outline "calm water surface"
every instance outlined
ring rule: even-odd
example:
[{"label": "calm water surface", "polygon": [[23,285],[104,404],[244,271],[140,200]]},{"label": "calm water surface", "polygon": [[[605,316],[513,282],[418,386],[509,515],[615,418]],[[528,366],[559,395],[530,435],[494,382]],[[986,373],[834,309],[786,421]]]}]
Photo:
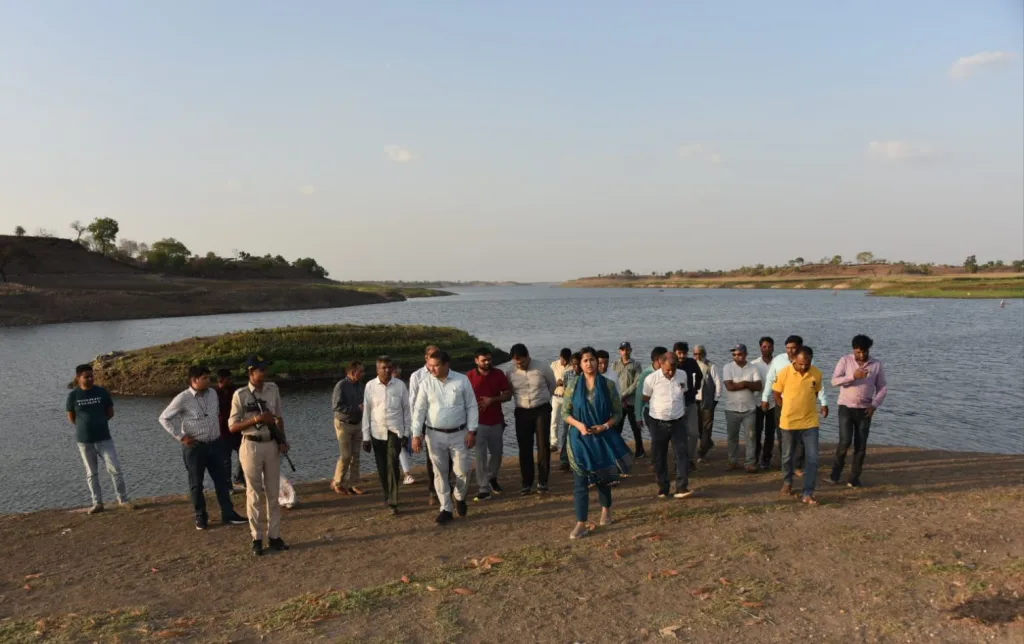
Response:
[{"label": "calm water surface", "polygon": [[[338,309],[56,325],[0,330],[0,436],[4,460],[0,472],[0,513],[87,504],[88,495],[72,429],[65,419],[64,402],[75,365],[107,352],[250,328],[331,323],[411,323],[457,326],[506,349],[516,342],[525,342],[535,357],[551,361],[563,345],[575,348],[588,344],[614,352],[620,341],[631,340],[637,357],[646,362],[652,346],[683,340],[707,345],[711,359],[721,365],[733,344],[743,342],[754,350],[761,335],[772,335],[780,347],[786,334],[799,333],[816,351],[815,362],[828,376],[856,332],[875,338],[874,356],[885,362],[891,391],[872,428],[871,443],[1004,453],[1024,453],[1024,302],[1011,300],[1003,310],[993,301],[873,298],[857,292],[701,290],[570,289],[539,286],[466,289],[451,297]],[[132,497],[187,492],[187,481],[178,446],[156,422],[168,399],[116,397],[117,415],[111,427]],[[285,394],[285,413],[299,481],[331,477],[337,452],[328,390]],[[823,422],[823,441],[836,440],[836,421],[834,416]],[[109,477],[100,473],[105,498],[112,499]],[[507,431],[506,455],[515,453],[514,434]],[[828,389],[833,413],[837,391]],[[724,428],[724,418],[717,419],[716,434]]]}]

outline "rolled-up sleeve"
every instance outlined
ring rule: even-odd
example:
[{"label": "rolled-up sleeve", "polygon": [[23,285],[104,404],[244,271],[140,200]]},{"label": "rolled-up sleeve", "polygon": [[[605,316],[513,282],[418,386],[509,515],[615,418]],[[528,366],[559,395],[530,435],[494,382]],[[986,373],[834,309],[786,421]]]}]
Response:
[{"label": "rolled-up sleeve", "polygon": [[184,436],[184,432],[180,429],[175,427],[173,421],[182,413],[183,399],[184,394],[179,393],[163,411],[159,417],[159,421],[162,427],[173,437],[180,442]]},{"label": "rolled-up sleeve", "polygon": [[230,427],[242,421],[245,413],[241,400],[241,389],[235,391],[232,397],[230,415],[228,421]]}]

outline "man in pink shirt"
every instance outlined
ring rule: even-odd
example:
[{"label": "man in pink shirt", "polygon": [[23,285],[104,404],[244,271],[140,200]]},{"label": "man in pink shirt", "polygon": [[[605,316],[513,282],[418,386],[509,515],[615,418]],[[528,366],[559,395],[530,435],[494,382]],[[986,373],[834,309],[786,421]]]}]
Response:
[{"label": "man in pink shirt", "polygon": [[839,412],[839,437],[830,482],[838,485],[845,463],[846,455],[852,440],[854,451],[851,472],[848,485],[855,488],[861,486],[860,478],[866,453],[866,446],[871,423],[875,411],[882,403],[887,393],[887,383],[882,363],[870,357],[870,350],[874,342],[867,335],[856,335],[852,341],[853,352],[841,358],[834,370],[832,385],[841,389],[838,398]]}]

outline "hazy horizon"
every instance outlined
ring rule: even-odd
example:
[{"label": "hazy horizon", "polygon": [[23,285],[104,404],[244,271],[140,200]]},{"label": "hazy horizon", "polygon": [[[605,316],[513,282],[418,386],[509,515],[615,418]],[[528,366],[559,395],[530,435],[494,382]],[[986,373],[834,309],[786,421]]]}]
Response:
[{"label": "hazy horizon", "polygon": [[122,237],[147,242],[174,236],[196,253],[313,256],[338,280],[378,279],[547,282],[621,271],[718,270],[870,251],[889,260],[959,264],[971,253],[981,262],[1024,258],[1024,15],[1021,4],[996,1],[770,5],[749,1],[700,5],[662,1],[644,4],[523,1],[514,5],[397,1],[375,3],[161,2],[43,0],[7,4],[0,30],[0,161],[0,232],[45,229],[67,238],[71,220],[118,219]]}]

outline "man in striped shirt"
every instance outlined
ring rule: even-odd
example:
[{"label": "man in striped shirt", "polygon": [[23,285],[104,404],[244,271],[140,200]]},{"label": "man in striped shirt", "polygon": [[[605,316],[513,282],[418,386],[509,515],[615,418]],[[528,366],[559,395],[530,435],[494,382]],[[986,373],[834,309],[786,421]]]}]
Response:
[{"label": "man in striped shirt", "polygon": [[[204,492],[204,478],[207,471],[213,481],[224,525],[243,525],[249,521],[235,512],[231,500],[230,465],[229,457],[225,456],[229,448],[221,436],[219,424],[219,405],[217,393],[210,388],[210,370],[204,366],[194,366],[189,369],[190,387],[176,396],[159,417],[159,421],[166,431],[182,444],[183,459],[188,473],[190,492],[195,515],[195,526],[197,530],[205,530],[208,526],[208,517]],[[174,426],[179,419],[180,426]]]}]

